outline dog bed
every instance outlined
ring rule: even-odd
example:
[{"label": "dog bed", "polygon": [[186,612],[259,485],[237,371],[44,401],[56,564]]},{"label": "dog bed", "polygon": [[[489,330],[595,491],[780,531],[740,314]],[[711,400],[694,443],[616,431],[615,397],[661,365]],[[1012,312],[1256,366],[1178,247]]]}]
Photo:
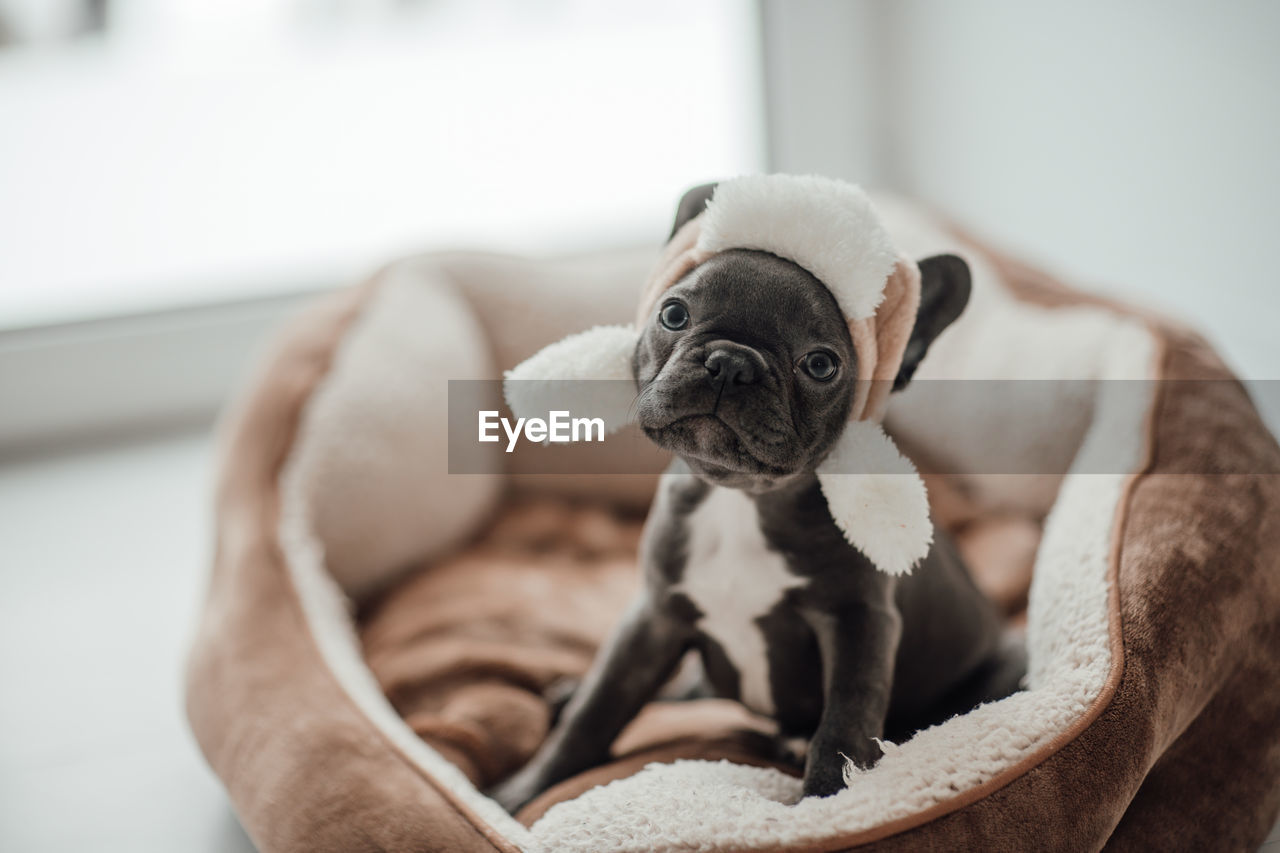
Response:
[{"label": "dog bed", "polygon": [[[545,344],[591,324],[626,321],[654,253],[637,251],[543,261],[443,254],[396,263],[362,286],[322,300],[283,332],[223,425],[213,576],[188,664],[186,708],[194,734],[252,838],[262,851],[449,850],[555,851],[941,849],[1248,849],[1261,843],[1280,806],[1280,516],[1280,449],[1230,372],[1196,334],[1164,320],[1075,292],[890,198],[879,206],[899,245],[916,257],[955,251],[971,263],[975,291],[968,311],[934,346],[912,385],[891,406],[887,426],[927,473],[935,519],[955,532],[982,585],[1025,628],[1031,664],[1025,690],[887,746],[883,760],[834,797],[798,801],[800,781],[768,763],[767,723],[724,701],[653,702],[617,741],[614,761],[556,786],[512,818],[481,792],[530,756],[550,724],[554,694],[581,672],[631,591],[638,528],[663,457],[640,440],[507,453],[494,445],[491,474],[449,473],[447,380],[491,380]],[[979,389],[992,381],[1035,391],[1007,410]]]}]

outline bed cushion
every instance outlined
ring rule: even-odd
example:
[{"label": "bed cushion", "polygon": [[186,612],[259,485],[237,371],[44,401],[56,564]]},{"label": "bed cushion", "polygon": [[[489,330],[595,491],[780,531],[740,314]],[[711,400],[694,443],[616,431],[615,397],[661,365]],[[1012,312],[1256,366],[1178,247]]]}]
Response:
[{"label": "bed cushion", "polygon": [[[884,202],[891,230],[913,255],[959,250],[975,270],[974,304],[923,364],[919,379],[1050,380],[1045,419],[1002,433],[956,396],[949,440],[941,441],[919,407],[941,405],[907,393],[894,403],[889,424],[905,445],[932,454],[934,514],[965,535],[974,569],[1013,612],[1026,600],[1030,689],[916,735],[832,798],[795,803],[799,782],[760,760],[760,722],[727,703],[656,703],[616,744],[617,761],[556,787],[515,821],[478,791],[534,749],[550,719],[544,691],[583,668],[632,581],[636,520],[662,458],[628,461],[629,476],[555,475],[544,457],[499,459],[500,477],[449,473],[445,380],[491,377],[570,328],[626,318],[649,259],[645,252],[537,262],[464,256],[429,257],[391,267],[366,287],[330,298],[287,332],[227,421],[218,502],[218,554],[188,673],[188,712],[196,737],[254,840],[264,850],[441,849],[645,850],[1246,848],[1260,844],[1280,807],[1280,695],[1258,688],[1280,677],[1280,450],[1230,372],[1199,337],[1179,326],[1077,293],[934,222],[912,207]],[[1048,461],[1032,472],[1009,474],[992,459],[1022,455]],[[1025,567],[1043,525],[1028,593]]]}]

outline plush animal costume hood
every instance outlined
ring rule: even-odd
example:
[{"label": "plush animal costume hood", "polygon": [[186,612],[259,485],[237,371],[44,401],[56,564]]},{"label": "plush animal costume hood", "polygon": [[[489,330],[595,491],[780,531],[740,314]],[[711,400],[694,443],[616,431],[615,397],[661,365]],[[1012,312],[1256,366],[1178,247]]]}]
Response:
[{"label": "plush animal costume hood", "polygon": [[[833,517],[849,542],[887,574],[906,574],[928,551],[933,534],[925,488],[913,465],[900,454],[880,425],[919,310],[921,288],[919,266],[897,252],[865,193],[854,184],[813,176],[769,175],[741,177],[718,184],[705,210],[679,228],[665,248],[642,290],[635,326],[600,326],[553,343],[507,373],[506,398],[517,417],[544,416],[553,409],[602,417],[610,431],[630,423],[635,391],[631,362],[640,334],[667,290],[717,253],[731,249],[763,250],[793,262],[810,272],[830,290],[848,323],[856,359],[856,380],[849,425],[816,472]],[[626,380],[603,383],[576,381],[595,379]]]}]

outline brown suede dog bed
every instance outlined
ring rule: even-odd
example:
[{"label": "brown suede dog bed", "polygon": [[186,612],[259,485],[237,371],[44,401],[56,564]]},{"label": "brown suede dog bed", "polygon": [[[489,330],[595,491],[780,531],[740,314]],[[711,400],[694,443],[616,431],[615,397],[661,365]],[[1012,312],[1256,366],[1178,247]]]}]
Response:
[{"label": "brown suede dog bed", "polygon": [[[976,405],[961,391],[896,399],[886,425],[927,471],[935,519],[954,531],[983,586],[1028,631],[1028,689],[889,746],[877,768],[857,774],[838,796],[798,801],[799,782],[763,760],[767,723],[724,701],[654,702],[617,742],[615,762],[558,785],[513,819],[480,792],[530,756],[550,724],[549,695],[582,671],[635,583],[634,548],[660,455],[626,462],[633,475],[550,475],[547,454],[494,456],[501,475],[450,474],[447,452],[447,379],[493,379],[543,345],[587,325],[627,320],[652,253],[635,251],[557,261],[438,255],[390,266],[366,286],[325,299],[283,334],[224,427],[214,574],[189,664],[187,710],[195,735],[254,841],[264,851],[443,850],[917,850],[1248,849],[1262,842],[1280,807],[1280,449],[1225,366],[1193,332],[1073,292],[938,225],[915,209],[885,199],[880,207],[899,245],[918,257],[949,250],[965,256],[975,273],[969,311],[937,342],[916,379],[1042,380],[1045,398],[1014,430],[997,405]],[[567,448],[576,470],[618,465],[602,445]]]}]

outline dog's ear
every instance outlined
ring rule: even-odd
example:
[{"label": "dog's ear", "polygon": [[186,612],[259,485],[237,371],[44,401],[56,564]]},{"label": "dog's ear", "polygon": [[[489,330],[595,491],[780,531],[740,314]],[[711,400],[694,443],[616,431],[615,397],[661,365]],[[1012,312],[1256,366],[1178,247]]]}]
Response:
[{"label": "dog's ear", "polygon": [[921,299],[917,317],[893,386],[895,392],[907,385],[933,342],[941,332],[957,319],[967,305],[971,291],[971,277],[969,267],[963,259],[951,254],[942,254],[923,259],[918,264],[921,275]]},{"label": "dog's ear", "polygon": [[714,182],[697,186],[687,191],[682,198],[678,206],[674,223],[668,241],[689,221],[704,211],[718,184]]}]

